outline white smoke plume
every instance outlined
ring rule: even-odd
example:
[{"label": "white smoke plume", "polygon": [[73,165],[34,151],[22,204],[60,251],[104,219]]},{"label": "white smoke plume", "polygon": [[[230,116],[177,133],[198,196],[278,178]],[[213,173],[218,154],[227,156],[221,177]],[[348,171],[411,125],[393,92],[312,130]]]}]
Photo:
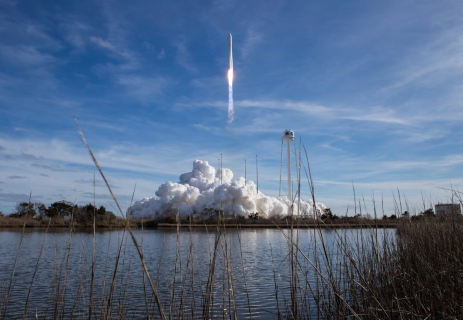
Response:
[{"label": "white smoke plume", "polygon": [[[247,216],[252,213],[259,213],[259,216],[269,217],[289,215],[291,208],[291,201],[286,197],[270,197],[258,192],[253,181],[245,181],[244,177],[239,177],[233,181],[233,172],[227,168],[217,170],[206,161],[197,160],[193,161],[193,171],[180,175],[178,184],[168,181],[160,186],[156,192],[156,197],[145,198],[135,203],[127,210],[131,218],[151,218],[177,212],[182,216],[200,213],[210,209],[223,210],[226,215],[235,216]],[[313,206],[311,201],[307,202],[301,201],[299,214],[313,216]],[[317,210],[322,210],[327,207],[321,203],[316,203]],[[293,214],[298,212],[297,203],[293,203]]]}]

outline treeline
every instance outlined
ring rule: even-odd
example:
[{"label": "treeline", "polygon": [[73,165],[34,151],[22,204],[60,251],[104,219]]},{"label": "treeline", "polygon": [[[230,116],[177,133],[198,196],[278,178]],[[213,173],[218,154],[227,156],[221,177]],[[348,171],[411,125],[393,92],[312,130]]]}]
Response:
[{"label": "treeline", "polygon": [[16,207],[15,212],[9,215],[10,218],[33,218],[38,220],[59,219],[63,219],[70,220],[72,216],[72,221],[82,225],[88,225],[93,223],[93,219],[95,218],[96,223],[101,224],[107,224],[113,222],[116,218],[115,214],[107,209],[103,206],[97,207],[91,204],[81,205],[76,205],[68,201],[63,200],[53,203],[47,207],[46,205],[40,202],[33,203],[31,202],[22,202],[17,204]]},{"label": "treeline", "polygon": [[[412,216],[408,211],[405,211],[401,214],[392,214],[389,216],[383,215],[381,219],[384,220],[408,219],[414,220],[418,220],[423,219],[427,217],[434,217],[436,216],[432,208],[429,208]],[[330,208],[326,208],[320,213],[320,218],[325,221],[331,221],[342,220],[347,218],[349,219],[362,218],[371,219],[375,218],[368,214],[362,216],[361,214],[357,214],[352,217],[336,216],[338,215],[333,214]]]}]

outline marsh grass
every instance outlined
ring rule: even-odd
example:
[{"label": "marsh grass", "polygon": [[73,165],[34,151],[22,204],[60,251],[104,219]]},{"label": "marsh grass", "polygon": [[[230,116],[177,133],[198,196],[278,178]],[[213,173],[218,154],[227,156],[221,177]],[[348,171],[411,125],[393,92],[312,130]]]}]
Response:
[{"label": "marsh grass", "polygon": [[[88,225],[84,225],[74,222],[64,220],[63,217],[52,218],[44,217],[38,218],[24,217],[20,217],[0,216],[0,228],[22,228],[23,226],[26,228],[42,228],[46,229],[48,227],[53,228],[58,227],[67,228],[71,227],[78,228],[78,227],[93,228],[93,222]],[[124,228],[127,223],[127,221],[123,219],[114,219],[114,220],[105,222],[101,222],[95,223],[95,227],[100,228]],[[137,226],[138,221],[130,219],[129,224],[133,227]]]},{"label": "marsh grass", "polygon": [[[384,239],[381,247],[374,245],[372,253],[362,255],[359,270],[358,285],[351,288],[351,294],[358,293],[357,300],[357,307],[363,312],[371,314],[370,318],[381,318],[448,319],[461,318],[463,313],[462,297],[463,287],[462,279],[463,273],[463,255],[460,248],[463,238],[463,224],[461,219],[448,218],[443,220],[437,219],[429,219],[414,223],[402,223],[397,230],[397,237],[395,243],[388,239]],[[376,239],[369,239],[370,243]]]}]

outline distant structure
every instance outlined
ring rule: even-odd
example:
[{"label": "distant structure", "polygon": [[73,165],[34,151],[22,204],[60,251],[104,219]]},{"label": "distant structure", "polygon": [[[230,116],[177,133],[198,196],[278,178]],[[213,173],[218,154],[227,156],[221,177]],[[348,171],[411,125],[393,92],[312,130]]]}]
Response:
[{"label": "distant structure", "polygon": [[436,216],[461,216],[461,209],[459,204],[436,204],[435,207],[435,212]]},{"label": "distant structure", "polygon": [[[282,182],[282,175],[283,167],[286,166],[287,168],[287,196],[290,201],[292,201],[292,190],[291,167],[291,142],[293,142],[293,146],[294,154],[296,151],[295,140],[295,136],[294,131],[288,129],[283,131],[282,137],[281,154],[280,178],[279,196],[281,196]],[[287,155],[286,164],[283,160],[283,155],[285,147],[285,143],[286,142]],[[297,160],[297,158],[295,155],[294,159]]]}]

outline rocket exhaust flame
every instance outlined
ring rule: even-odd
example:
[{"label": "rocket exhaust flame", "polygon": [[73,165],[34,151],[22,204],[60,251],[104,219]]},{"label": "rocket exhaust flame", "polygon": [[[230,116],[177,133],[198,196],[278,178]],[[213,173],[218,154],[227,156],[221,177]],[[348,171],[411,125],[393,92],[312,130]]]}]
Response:
[{"label": "rocket exhaust flame", "polygon": [[233,66],[232,45],[232,36],[230,33],[228,38],[229,50],[229,66],[228,75],[229,91],[229,95],[228,116],[228,123],[232,123],[234,119],[234,115],[233,94]]},{"label": "rocket exhaust flame", "polygon": [[233,69],[229,69],[228,72],[228,78],[229,86],[231,86],[233,81]]}]

